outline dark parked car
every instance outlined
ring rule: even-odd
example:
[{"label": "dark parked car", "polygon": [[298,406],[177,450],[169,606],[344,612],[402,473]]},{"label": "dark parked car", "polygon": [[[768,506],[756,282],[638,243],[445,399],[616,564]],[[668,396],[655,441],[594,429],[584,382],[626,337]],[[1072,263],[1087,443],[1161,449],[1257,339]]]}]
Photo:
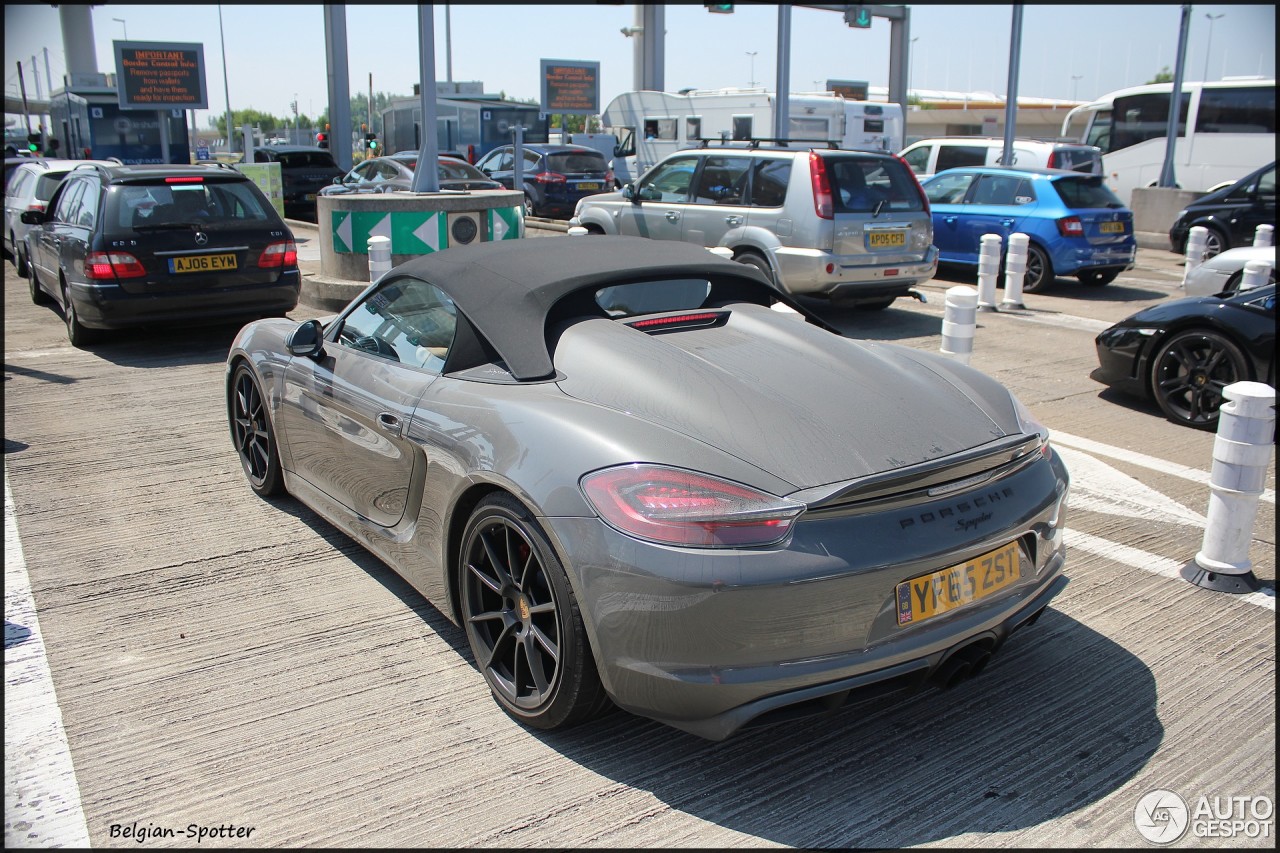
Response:
[{"label": "dark parked car", "polygon": [[1045,430],[1003,385],[969,366],[912,347],[844,338],[750,267],[687,243],[603,236],[490,242],[440,251],[396,266],[329,321],[263,320],[246,325],[229,349],[225,388],[231,436],[250,485],[261,496],[287,491],[383,559],[463,630],[497,704],[525,725],[557,730],[616,706],[709,738],[840,706],[847,699],[927,684],[950,686],[978,673],[1014,631],[1035,621],[1066,582],[1063,528],[1069,477]]},{"label": "dark parked car", "polygon": [[31,297],[38,304],[56,300],[61,306],[70,341],[77,347],[90,342],[104,330],[178,321],[198,322],[281,315],[297,306],[301,283],[294,236],[256,184],[230,166],[118,165],[82,165],[66,174],[45,211],[24,211],[21,218],[30,227],[25,238]]},{"label": "dark parked car", "polygon": [[[372,158],[356,165],[350,172],[322,190],[322,194],[338,194],[354,191],[376,191],[411,190],[419,154],[415,151],[407,151],[385,156]],[[440,189],[470,191],[496,189],[503,189],[503,185],[490,179],[473,166],[457,158],[441,154],[437,160],[437,178]]]},{"label": "dark parked car", "polygon": [[1262,287],[1211,296],[1194,296],[1170,301],[1139,311],[1096,336],[1099,365],[1091,374],[1092,379],[1137,396],[1154,400],[1167,417],[1178,424],[1215,431],[1224,387],[1239,381],[1258,381],[1275,386],[1276,289],[1274,282]]},{"label": "dark parked car", "polygon": [[254,163],[275,162],[280,163],[284,198],[285,217],[316,223],[316,196],[325,187],[331,185],[334,179],[343,177],[344,172],[336,163],[331,152],[322,148],[305,146],[273,145],[254,148]]},{"label": "dark parked car", "polygon": [[[564,218],[571,216],[579,199],[613,188],[613,173],[603,155],[595,149],[573,145],[527,144],[522,146],[523,161],[522,176],[527,209],[530,215]],[[508,145],[493,149],[476,164],[480,171],[508,188],[514,188],[514,146]]]},{"label": "dark parked car", "polygon": [[1059,276],[1075,276],[1085,285],[1099,286],[1109,284],[1122,272],[1133,267],[1137,248],[1132,213],[1103,182],[1103,176],[1053,169],[986,167],[970,167],[945,170],[922,182],[932,210],[934,243],[941,263],[978,267],[982,235],[993,233],[1002,236],[1002,252],[1006,251],[1009,234],[1025,233],[1030,238],[1023,291],[1036,292],[1046,288]]},{"label": "dark parked car", "polygon": [[1180,212],[1169,232],[1171,249],[1178,254],[1185,254],[1188,235],[1192,227],[1202,226],[1207,229],[1205,252],[1205,260],[1231,248],[1252,246],[1258,224],[1276,225],[1276,192],[1275,173],[1276,165],[1274,161],[1250,174],[1231,186],[1205,195],[1190,204]]}]

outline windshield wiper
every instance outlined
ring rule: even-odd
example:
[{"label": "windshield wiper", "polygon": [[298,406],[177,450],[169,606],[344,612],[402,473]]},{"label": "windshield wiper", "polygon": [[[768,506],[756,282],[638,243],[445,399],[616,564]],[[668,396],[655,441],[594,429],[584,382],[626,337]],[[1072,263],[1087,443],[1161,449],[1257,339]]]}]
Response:
[{"label": "windshield wiper", "polygon": [[881,211],[888,202],[888,199],[882,197],[876,204],[873,209],[872,214],[873,218],[877,218]]}]

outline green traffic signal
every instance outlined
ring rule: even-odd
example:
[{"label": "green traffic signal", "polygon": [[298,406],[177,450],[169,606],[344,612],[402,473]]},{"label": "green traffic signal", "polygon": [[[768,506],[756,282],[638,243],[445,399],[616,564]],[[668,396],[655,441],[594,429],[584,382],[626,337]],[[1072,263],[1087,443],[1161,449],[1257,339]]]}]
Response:
[{"label": "green traffic signal", "polygon": [[732,13],[734,10],[734,4],[704,4],[709,12],[720,13]]},{"label": "green traffic signal", "polygon": [[855,5],[846,8],[844,17],[847,25],[856,28],[870,28],[872,23],[872,15],[870,11],[866,6],[860,5]]}]

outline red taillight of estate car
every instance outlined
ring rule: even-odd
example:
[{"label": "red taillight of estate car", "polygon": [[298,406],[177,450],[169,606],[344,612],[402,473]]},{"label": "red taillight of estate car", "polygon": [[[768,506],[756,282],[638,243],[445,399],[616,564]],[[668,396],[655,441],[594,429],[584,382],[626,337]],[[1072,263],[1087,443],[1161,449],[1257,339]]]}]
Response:
[{"label": "red taillight of estate car", "polygon": [[267,269],[276,268],[284,268],[296,266],[297,260],[297,248],[294,241],[280,241],[268,245],[258,258],[258,267]]},{"label": "red taillight of estate car", "polygon": [[108,281],[125,278],[135,278],[145,276],[146,271],[142,264],[131,254],[123,252],[91,252],[86,255],[84,263],[85,278],[96,281]]},{"label": "red taillight of estate car", "polygon": [[820,218],[830,220],[834,219],[834,207],[830,185],[825,163],[822,157],[812,151],[809,155],[810,172],[814,196],[815,213]]}]

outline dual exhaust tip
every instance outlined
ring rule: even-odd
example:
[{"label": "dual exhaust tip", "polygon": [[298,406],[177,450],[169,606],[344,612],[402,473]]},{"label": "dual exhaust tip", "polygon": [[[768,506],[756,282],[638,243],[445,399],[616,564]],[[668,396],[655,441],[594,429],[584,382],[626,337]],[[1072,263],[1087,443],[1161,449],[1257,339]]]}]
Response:
[{"label": "dual exhaust tip", "polygon": [[[928,679],[943,690],[950,689],[963,682],[979,675],[987,665],[1002,640],[993,633],[989,633],[950,650]],[[1043,607],[1024,621],[1014,626],[1010,632],[1034,624],[1044,611]]]}]

